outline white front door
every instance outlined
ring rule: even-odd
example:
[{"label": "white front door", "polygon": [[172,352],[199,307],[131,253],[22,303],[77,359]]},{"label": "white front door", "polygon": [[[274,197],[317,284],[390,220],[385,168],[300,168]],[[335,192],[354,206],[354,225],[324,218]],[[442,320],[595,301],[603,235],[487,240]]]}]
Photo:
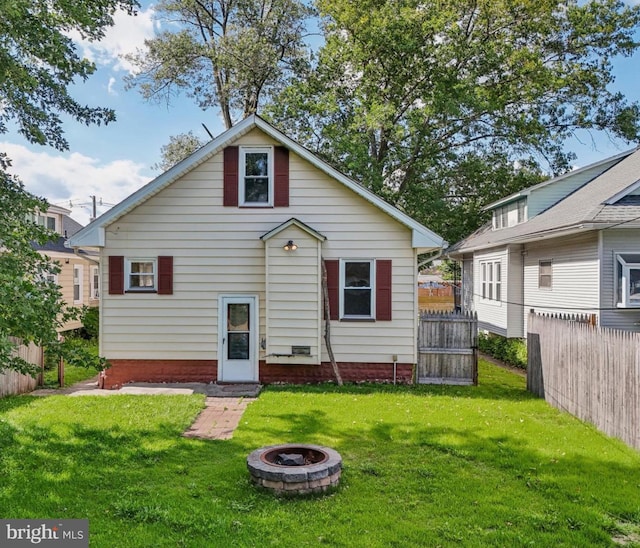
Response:
[{"label": "white front door", "polygon": [[258,382],[258,298],[254,296],[221,296],[219,300],[220,321],[218,357],[218,382]]}]

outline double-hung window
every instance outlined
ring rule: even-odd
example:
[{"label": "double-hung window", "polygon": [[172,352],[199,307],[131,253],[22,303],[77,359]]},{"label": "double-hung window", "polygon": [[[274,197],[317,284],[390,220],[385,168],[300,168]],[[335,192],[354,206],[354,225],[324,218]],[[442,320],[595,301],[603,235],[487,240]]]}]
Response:
[{"label": "double-hung window", "polygon": [[480,262],[481,274],[481,295],[483,299],[501,301],[501,262],[499,261]]},{"label": "double-hung window", "polygon": [[616,254],[615,266],[616,276],[616,305],[620,308],[629,308],[640,307],[640,254]]},{"label": "double-hung window", "polygon": [[90,292],[91,299],[95,300],[99,299],[100,295],[99,284],[99,266],[92,266],[91,269],[91,294]]},{"label": "double-hung window", "polygon": [[81,304],[83,301],[83,265],[73,265],[73,300],[74,304]]},{"label": "double-hung window", "polygon": [[52,231],[56,231],[56,217],[48,215],[40,214],[37,218],[37,223],[42,226],[43,226]]},{"label": "double-hung window", "polygon": [[127,260],[126,291],[155,291],[157,287],[156,284],[156,259],[131,259]]},{"label": "double-hung window", "polygon": [[538,287],[545,289],[552,289],[552,260],[540,260],[539,263],[539,276]]},{"label": "double-hung window", "polygon": [[375,281],[374,277],[374,260],[358,260],[345,260],[341,261],[341,273],[340,277],[341,285],[341,309],[340,314],[341,318],[350,319],[373,319],[375,308],[374,298],[375,293],[374,288]]},{"label": "double-hung window", "polygon": [[273,182],[274,180],[273,151],[272,147],[241,147],[239,161],[239,201],[241,206],[273,206]]}]

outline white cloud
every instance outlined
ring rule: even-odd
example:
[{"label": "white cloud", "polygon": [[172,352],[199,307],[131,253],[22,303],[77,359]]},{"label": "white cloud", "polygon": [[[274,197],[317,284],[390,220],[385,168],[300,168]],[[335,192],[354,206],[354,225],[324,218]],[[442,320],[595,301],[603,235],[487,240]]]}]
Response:
[{"label": "white cloud", "polygon": [[154,12],[153,6],[145,10],[139,10],[136,16],[130,16],[121,11],[117,12],[114,17],[114,26],[107,30],[103,39],[98,42],[92,42],[81,39],[78,32],[70,33],[71,38],[77,43],[83,56],[99,65],[111,67],[116,70],[134,73],[134,66],[124,58],[125,54],[132,53],[144,46],[144,40],[153,37],[155,27],[153,18]]},{"label": "white cloud", "polygon": [[118,95],[118,94],[114,87],[116,80],[114,77],[110,77],[109,80],[108,84],[107,89],[109,95]]},{"label": "white cloud", "polygon": [[71,201],[71,216],[83,225],[89,222],[91,196],[94,195],[105,204],[98,208],[98,214],[104,213],[108,208],[107,204],[115,205],[149,181],[149,177],[143,174],[146,166],[127,160],[118,160],[103,164],[98,159],[89,157],[79,153],[73,153],[66,155],[44,152],[35,152],[23,146],[5,142],[0,144],[0,149],[6,152],[12,162],[11,171],[19,176],[28,191],[38,196],[44,197],[51,203],[68,208]]}]

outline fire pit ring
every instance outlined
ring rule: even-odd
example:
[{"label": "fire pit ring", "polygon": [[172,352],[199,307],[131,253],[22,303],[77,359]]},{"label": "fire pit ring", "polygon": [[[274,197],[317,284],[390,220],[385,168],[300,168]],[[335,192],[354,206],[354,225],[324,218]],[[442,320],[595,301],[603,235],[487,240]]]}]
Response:
[{"label": "fire pit ring", "polygon": [[283,444],[263,447],[252,452],[247,458],[247,466],[254,484],[258,485],[279,495],[304,495],[324,492],[338,485],[342,467],[342,459],[339,453],[331,448],[308,444]]}]

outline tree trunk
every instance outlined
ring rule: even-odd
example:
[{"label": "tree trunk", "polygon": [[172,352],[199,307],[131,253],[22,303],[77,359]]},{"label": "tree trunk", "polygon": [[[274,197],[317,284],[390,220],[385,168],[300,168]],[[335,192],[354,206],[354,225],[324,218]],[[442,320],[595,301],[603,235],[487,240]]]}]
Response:
[{"label": "tree trunk", "polygon": [[330,310],[328,290],[327,273],[326,266],[323,258],[321,262],[322,268],[322,285],[323,305],[325,321],[324,339],[331,364],[338,386],[343,386],[341,375],[332,350],[330,334]]}]

